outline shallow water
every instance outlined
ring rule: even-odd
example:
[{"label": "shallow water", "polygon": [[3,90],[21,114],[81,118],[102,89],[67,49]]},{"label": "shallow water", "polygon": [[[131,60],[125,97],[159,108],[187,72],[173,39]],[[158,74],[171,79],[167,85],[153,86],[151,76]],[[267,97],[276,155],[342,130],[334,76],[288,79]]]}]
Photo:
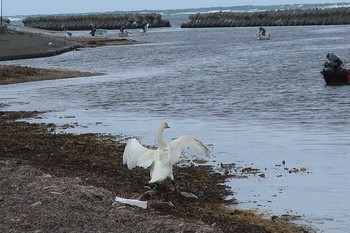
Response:
[{"label": "shallow water", "polygon": [[[257,28],[231,28],[185,29],[176,28],[150,29],[147,36],[134,39],[155,42],[143,45],[102,47],[72,52],[53,57],[6,62],[1,63],[102,72],[108,75],[101,76],[0,86],[1,110],[53,110],[41,121],[59,123],[79,122],[79,126],[68,132],[96,132],[137,136],[146,144],[154,144],[155,134],[161,122],[167,120],[172,128],[164,134],[167,140],[185,133],[194,136],[212,147],[211,162],[215,165],[221,163],[236,163],[238,167],[255,167],[265,173],[266,178],[251,175],[248,179],[234,179],[229,181],[242,208],[256,208],[278,215],[287,213],[302,216],[300,223],[310,224],[324,232],[347,232],[350,228],[350,205],[348,201],[350,194],[350,177],[349,162],[350,140],[348,118],[350,111],[349,87],[326,87],[320,71],[328,52],[333,52],[345,59],[350,58],[349,26],[308,26],[304,27],[272,27],[267,29],[274,38],[268,41],[258,41],[254,36]],[[304,172],[289,173],[286,169],[299,168]],[[284,159],[286,166],[280,165]],[[63,118],[72,115],[76,118]]]}]

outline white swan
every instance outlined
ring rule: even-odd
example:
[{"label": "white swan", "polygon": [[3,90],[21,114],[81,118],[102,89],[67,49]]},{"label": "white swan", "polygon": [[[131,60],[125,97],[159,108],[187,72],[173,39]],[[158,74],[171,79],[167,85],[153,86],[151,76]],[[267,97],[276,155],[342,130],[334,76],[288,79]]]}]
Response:
[{"label": "white swan", "polygon": [[195,153],[209,155],[209,149],[200,141],[192,137],[185,135],[178,138],[166,144],[163,139],[163,132],[165,128],[170,128],[166,122],[163,122],[158,132],[157,139],[157,144],[158,148],[154,150],[146,148],[139,143],[136,139],[129,139],[125,148],[123,155],[123,163],[128,165],[127,166],[130,170],[137,166],[145,168],[151,167],[150,170],[150,175],[151,179],[148,183],[160,183],[169,177],[172,181],[176,190],[174,179],[172,166],[180,161],[182,153],[185,150]]}]

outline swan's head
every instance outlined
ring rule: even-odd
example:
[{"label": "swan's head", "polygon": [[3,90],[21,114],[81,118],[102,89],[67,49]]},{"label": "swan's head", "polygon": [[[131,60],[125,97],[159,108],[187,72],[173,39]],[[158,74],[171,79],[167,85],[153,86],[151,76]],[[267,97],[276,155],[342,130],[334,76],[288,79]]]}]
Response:
[{"label": "swan's head", "polygon": [[162,129],[171,128],[169,127],[167,122],[163,122],[161,126]]},{"label": "swan's head", "polygon": [[167,123],[168,122],[163,122],[161,125],[161,126],[158,132],[157,139],[156,141],[159,148],[164,148],[166,147],[166,143],[164,142],[162,136],[163,138],[162,133],[163,135],[163,130],[167,128],[170,128]]}]

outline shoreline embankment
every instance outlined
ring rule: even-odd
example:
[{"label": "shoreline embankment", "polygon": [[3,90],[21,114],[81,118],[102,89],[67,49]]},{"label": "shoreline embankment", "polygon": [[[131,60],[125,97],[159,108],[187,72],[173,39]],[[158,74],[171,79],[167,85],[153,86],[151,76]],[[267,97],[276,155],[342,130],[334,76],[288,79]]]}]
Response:
[{"label": "shoreline embankment", "polygon": [[170,27],[170,20],[163,20],[161,14],[153,13],[148,14],[99,14],[77,15],[62,15],[40,16],[26,17],[23,21],[24,25],[28,27],[38,28],[48,30],[57,30],[55,31],[64,30],[91,30],[92,28],[111,29],[120,29],[123,25],[126,29],[143,28],[148,22],[153,28],[160,27]]},{"label": "shoreline embankment", "polygon": [[5,26],[3,32],[0,32],[0,61],[14,60],[23,59],[45,57],[53,56],[78,49],[84,47],[94,47],[106,45],[127,45],[144,43],[146,42],[140,42],[126,38],[109,38],[94,36],[96,37],[91,36],[81,37],[68,36],[66,32],[62,32],[45,30],[27,27],[21,27],[10,25]]},{"label": "shoreline embankment", "polygon": [[227,12],[205,13],[189,14],[189,22],[181,24],[181,28],[194,28],[217,27],[242,27],[265,26],[291,26],[314,25],[341,25],[350,24],[350,7],[344,7],[342,8],[318,9],[318,8],[302,10],[300,9],[280,10],[256,12]]},{"label": "shoreline embankment", "polygon": [[26,28],[20,28],[23,30],[15,30],[9,25],[0,36],[0,61],[34,58],[53,56],[77,49],[82,45],[72,40],[68,40],[64,37],[55,35],[50,35],[47,33],[30,32],[30,29],[24,30]]}]

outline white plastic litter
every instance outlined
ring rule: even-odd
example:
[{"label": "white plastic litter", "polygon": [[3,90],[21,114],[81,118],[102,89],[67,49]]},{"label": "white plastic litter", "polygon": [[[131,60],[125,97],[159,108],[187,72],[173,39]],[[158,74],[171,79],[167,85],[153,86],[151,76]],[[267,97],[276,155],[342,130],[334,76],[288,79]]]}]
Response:
[{"label": "white plastic litter", "polygon": [[142,201],[135,199],[127,199],[119,197],[115,197],[115,201],[118,202],[130,205],[137,206],[144,209],[147,209],[147,201]]}]

